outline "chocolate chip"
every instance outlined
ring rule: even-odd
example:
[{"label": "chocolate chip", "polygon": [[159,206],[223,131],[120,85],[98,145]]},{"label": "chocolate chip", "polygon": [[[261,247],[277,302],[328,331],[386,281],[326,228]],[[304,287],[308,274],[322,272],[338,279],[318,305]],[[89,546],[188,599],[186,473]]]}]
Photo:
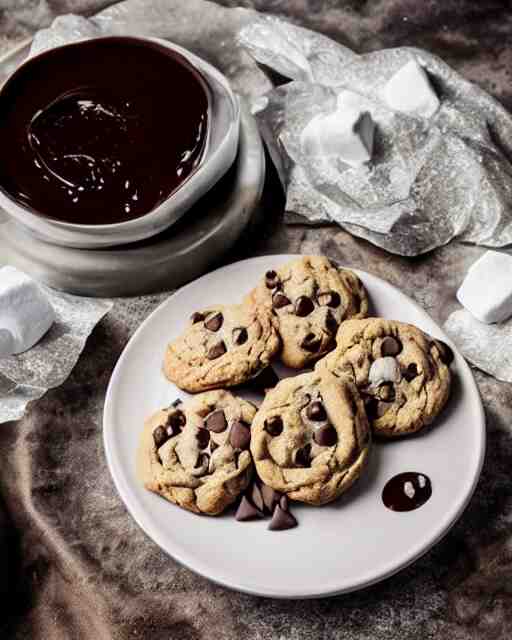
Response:
[{"label": "chocolate chip", "polygon": [[167,421],[167,425],[171,425],[174,427],[183,427],[186,423],[186,417],[183,411],[178,409],[173,412],[168,414]]},{"label": "chocolate chip", "polygon": [[286,495],[282,495],[279,501],[279,505],[283,511],[288,511],[288,499]]},{"label": "chocolate chip", "polygon": [[251,434],[250,427],[245,423],[241,421],[237,421],[232,423],[230,432],[229,439],[231,446],[235,449],[239,449],[244,450],[249,448],[251,438]]},{"label": "chocolate chip", "polygon": [[205,449],[208,445],[210,440],[210,434],[208,430],[203,428],[199,428],[196,435],[197,440],[199,448],[201,449]]},{"label": "chocolate chip", "polygon": [[261,511],[264,512],[264,502],[262,494],[260,489],[256,483],[253,483],[250,496],[253,504],[255,506]]},{"label": "chocolate chip", "polygon": [[158,426],[153,432],[153,437],[156,448],[160,448],[169,438],[166,429],[162,426]]},{"label": "chocolate chip", "polygon": [[383,339],[381,346],[381,353],[382,357],[391,356],[395,356],[399,354],[402,350],[402,345],[400,341],[393,337],[388,336]]},{"label": "chocolate chip", "polygon": [[283,424],[281,416],[273,416],[265,420],[264,426],[264,430],[272,436],[277,436],[281,434],[283,430]]},{"label": "chocolate chip", "polygon": [[364,405],[367,416],[369,420],[374,420],[377,415],[377,409],[378,399],[373,396],[365,396],[364,399]]},{"label": "chocolate chip", "polygon": [[248,381],[248,382],[245,386],[257,391],[265,390],[275,387],[279,381],[279,377],[271,366],[267,366],[266,368],[261,371],[258,375]]},{"label": "chocolate chip", "polygon": [[239,506],[236,513],[235,517],[237,521],[247,521],[263,517],[263,513],[257,509],[254,505],[251,504],[247,498],[243,496]]},{"label": "chocolate chip", "polygon": [[190,318],[192,323],[195,324],[204,320],[204,314],[198,312],[194,312],[191,316],[191,318]]},{"label": "chocolate chip", "polygon": [[396,395],[395,390],[393,383],[389,382],[384,382],[379,386],[378,395],[380,399],[385,401],[392,402],[395,398]]},{"label": "chocolate chip", "polygon": [[305,467],[309,466],[310,462],[311,445],[309,443],[303,447],[296,452],[295,457],[295,464],[299,466]]},{"label": "chocolate chip", "polygon": [[223,323],[224,318],[221,312],[218,312],[211,316],[205,321],[204,326],[209,330],[213,332],[218,331],[221,327]]},{"label": "chocolate chip", "polygon": [[210,441],[210,452],[212,452],[216,450],[219,446],[215,441],[211,440]]},{"label": "chocolate chip", "polygon": [[369,420],[375,420],[381,417],[389,410],[393,403],[382,401],[374,397],[370,397],[365,400],[365,407],[367,415]]},{"label": "chocolate chip", "polygon": [[309,297],[305,296],[300,296],[295,303],[295,314],[300,317],[305,317],[312,313],[314,309],[314,305],[312,301]]},{"label": "chocolate chip", "polygon": [[329,310],[328,311],[325,320],[325,327],[328,333],[335,334],[338,328],[338,322],[336,318],[333,313]]},{"label": "chocolate chip", "polygon": [[323,293],[318,295],[317,299],[320,305],[329,307],[333,308],[337,308],[341,303],[341,299],[340,294],[334,291],[329,291],[331,292]]},{"label": "chocolate chip", "polygon": [[275,531],[286,530],[297,526],[297,521],[293,515],[289,512],[282,509],[280,505],[276,505],[272,518],[267,529]]},{"label": "chocolate chip", "polygon": [[304,338],[301,343],[301,347],[305,350],[311,353],[315,353],[320,349],[322,340],[321,341],[321,337],[317,337],[314,333],[308,333]]},{"label": "chocolate chip", "polygon": [[274,508],[274,507],[278,502],[280,498],[280,494],[270,487],[268,485],[262,484],[261,488],[261,492],[265,508],[271,514]]},{"label": "chocolate chip", "polygon": [[203,466],[208,466],[209,462],[209,458],[208,454],[204,453],[199,455],[195,465],[195,468],[200,468]]},{"label": "chocolate chip", "polygon": [[337,441],[337,433],[333,426],[328,424],[323,426],[316,430],[313,437],[315,442],[320,446],[325,447],[329,447],[335,445]]},{"label": "chocolate chip", "polygon": [[323,405],[320,401],[314,401],[307,407],[306,411],[306,415],[310,420],[315,421],[323,421],[327,419],[327,415],[325,409]]},{"label": "chocolate chip", "polygon": [[233,329],[232,335],[233,341],[236,345],[241,345],[248,341],[248,333],[246,328],[242,327],[241,328],[237,328]]},{"label": "chocolate chip", "polygon": [[177,410],[167,415],[166,427],[169,437],[176,435],[181,432],[182,428],[186,423],[186,416],[181,410]]},{"label": "chocolate chip", "polygon": [[278,275],[275,270],[270,270],[266,272],[265,277],[265,283],[267,288],[269,289],[273,289],[277,287],[280,283],[280,280]]},{"label": "chocolate chip", "polygon": [[440,340],[435,340],[434,342],[438,348],[440,355],[441,360],[445,365],[449,366],[453,362],[454,358],[454,354],[452,349],[444,342]]},{"label": "chocolate chip", "polygon": [[227,421],[223,410],[217,410],[210,414],[206,419],[206,429],[215,433],[220,433],[224,431],[227,427]]},{"label": "chocolate chip", "polygon": [[288,305],[291,303],[288,297],[283,294],[284,293],[278,292],[276,293],[275,293],[272,299],[272,305],[274,309],[278,309]]},{"label": "chocolate chip", "polygon": [[410,363],[402,372],[402,374],[406,381],[410,382],[411,381],[416,377],[418,376],[418,371],[416,363]]},{"label": "chocolate chip", "polygon": [[183,403],[183,401],[179,398],[178,398],[168,407],[173,407],[175,408],[179,406],[179,405]]},{"label": "chocolate chip", "polygon": [[211,360],[215,359],[225,354],[226,352],[226,347],[224,341],[220,341],[210,348],[207,354],[207,358]]}]

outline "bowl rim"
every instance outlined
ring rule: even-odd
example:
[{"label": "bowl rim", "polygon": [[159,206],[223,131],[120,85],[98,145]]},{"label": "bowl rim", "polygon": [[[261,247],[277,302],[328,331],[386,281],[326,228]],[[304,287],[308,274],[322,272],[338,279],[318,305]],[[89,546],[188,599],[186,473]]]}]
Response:
[{"label": "bowl rim", "polygon": [[[233,120],[230,124],[229,131],[240,124],[240,105],[233,92],[226,77],[212,65],[189,50],[163,38],[129,35],[106,34],[87,38],[55,46],[28,57],[18,66],[0,88],[0,96],[22,68],[33,61],[55,51],[78,46],[98,40],[138,41],[143,44],[155,44],[168,49],[180,58],[179,62],[190,69],[203,85],[208,101],[208,111],[207,134],[204,147],[200,161],[189,175],[163,200],[154,208],[142,215],[122,222],[103,224],[94,224],[73,223],[60,220],[41,214],[20,202],[0,185],[0,203],[8,214],[33,231],[35,227],[50,229],[56,228],[69,233],[83,233],[92,236],[99,235],[104,232],[115,232],[122,229],[123,232],[132,231],[150,226],[164,211],[169,200],[198,173],[199,169],[203,167],[208,150],[211,134],[212,90],[207,75],[211,76],[222,86],[229,98],[233,109]],[[226,142],[224,138],[220,146]]]}]

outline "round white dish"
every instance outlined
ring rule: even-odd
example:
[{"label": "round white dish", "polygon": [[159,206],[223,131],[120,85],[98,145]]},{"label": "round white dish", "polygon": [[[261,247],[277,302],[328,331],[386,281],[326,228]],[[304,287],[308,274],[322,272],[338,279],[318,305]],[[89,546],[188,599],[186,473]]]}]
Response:
[{"label": "round white dish", "polygon": [[[145,239],[158,234],[179,220],[231,167],[237,154],[240,124],[240,106],[238,98],[233,93],[226,77],[214,67],[188,50],[163,39],[128,36],[132,39],[153,41],[181,55],[196,69],[201,73],[211,92],[209,115],[210,123],[207,145],[199,165],[180,187],[148,214],[122,223],[99,225],[74,224],[39,216],[0,189],[0,206],[21,225],[27,228],[37,239],[56,245],[75,248],[99,248],[123,245]],[[75,41],[62,47],[79,46]],[[44,51],[38,55],[44,56],[48,51]]]},{"label": "round white dish", "polygon": [[[276,255],[256,258],[229,265],[206,275],[181,289],[158,308],[141,326],[130,341],[118,362],[110,382],[104,410],[104,441],[108,464],[116,486],[129,511],[142,529],[171,556],[194,571],[222,585],[248,593],[279,598],[304,598],[326,596],[358,590],[390,576],[420,557],[442,538],[463,512],[477,484],[485,452],[485,420],[479,393],[468,365],[456,351],[452,367],[456,378],[450,403],[433,428],[418,436],[374,446],[368,469],[356,486],[335,503],[319,508],[293,504],[292,509],[299,522],[298,528],[282,532],[267,531],[268,520],[239,524],[230,512],[218,518],[201,517],[180,509],[140,487],[135,474],[135,458],[139,435],[145,418],[155,410],[186,394],[167,381],[160,370],[166,343],[181,332],[191,312],[216,303],[236,303],[255,284],[266,270],[284,263],[294,256]],[[449,342],[445,334],[419,306],[390,284],[368,273],[357,271],[370,293],[374,314],[413,323],[434,336]],[[432,481],[433,493],[431,499],[419,509],[405,513],[390,512],[382,503],[381,492],[388,479],[402,471],[416,471],[428,475]]]}]

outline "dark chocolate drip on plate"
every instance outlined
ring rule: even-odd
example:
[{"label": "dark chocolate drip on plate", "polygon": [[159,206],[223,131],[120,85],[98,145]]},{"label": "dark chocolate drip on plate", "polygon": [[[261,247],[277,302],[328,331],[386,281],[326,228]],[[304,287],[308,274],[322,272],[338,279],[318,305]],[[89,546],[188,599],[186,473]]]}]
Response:
[{"label": "dark chocolate drip on plate", "polygon": [[415,472],[403,472],[392,477],[385,485],[382,494],[382,499],[385,506],[394,511],[403,512],[411,511],[420,507],[428,501],[432,494],[432,485],[429,477],[424,474]]}]

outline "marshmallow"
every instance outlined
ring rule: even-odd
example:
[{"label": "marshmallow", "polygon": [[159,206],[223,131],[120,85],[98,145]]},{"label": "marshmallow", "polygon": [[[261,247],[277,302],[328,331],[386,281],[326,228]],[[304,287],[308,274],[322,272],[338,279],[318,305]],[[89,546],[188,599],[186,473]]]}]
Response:
[{"label": "marshmallow", "polygon": [[33,280],[23,273],[12,267],[6,266],[0,269],[0,357],[21,353],[29,349],[40,340],[52,325],[55,319],[55,313],[50,303],[42,290]]},{"label": "marshmallow", "polygon": [[416,60],[412,60],[398,70],[386,84],[383,91],[384,98],[389,107],[394,110],[409,113],[427,118],[429,118],[438,110],[440,103],[438,98],[423,67]]},{"label": "marshmallow", "polygon": [[487,251],[470,267],[466,276],[457,293],[458,300],[473,316],[482,322],[488,324],[504,321],[512,315],[512,256],[503,253],[492,251]]},{"label": "marshmallow", "polygon": [[302,145],[305,152],[312,156],[324,156],[337,157],[350,166],[357,167],[370,161],[372,154],[375,125],[369,112],[362,109],[359,103],[360,99],[358,95],[344,90],[338,97],[337,110],[330,114],[317,116],[310,121],[302,133]]},{"label": "marshmallow", "polygon": [[376,359],[372,364],[369,371],[369,381],[372,386],[378,386],[386,382],[399,382],[401,378],[400,366],[394,357],[387,356]]}]

